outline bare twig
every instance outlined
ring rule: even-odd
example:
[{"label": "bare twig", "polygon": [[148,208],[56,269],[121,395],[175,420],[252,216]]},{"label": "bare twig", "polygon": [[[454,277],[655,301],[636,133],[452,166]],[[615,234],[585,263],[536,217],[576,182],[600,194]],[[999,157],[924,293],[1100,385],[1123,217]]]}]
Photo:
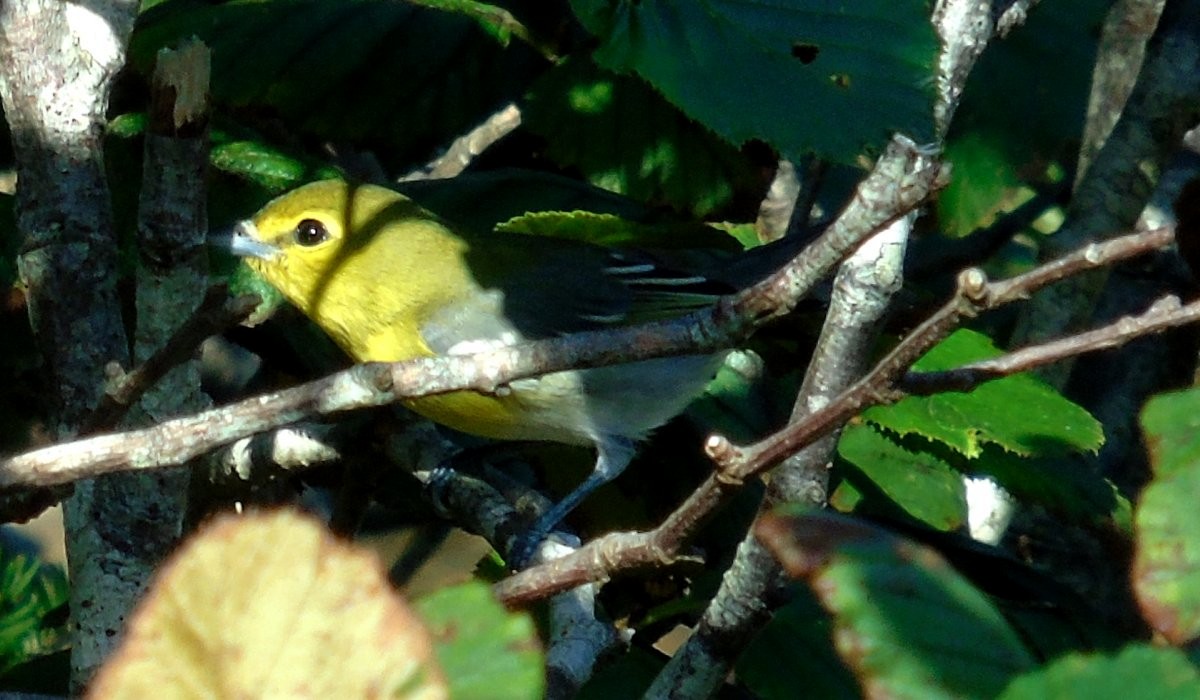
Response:
[{"label": "bare twig", "polygon": [[462,136],[454,140],[441,156],[421,167],[399,178],[399,182],[450,178],[458,175],[480,154],[520,126],[522,118],[519,108],[513,104],[508,104],[492,115],[481,124]]},{"label": "bare twig", "polygon": [[[915,215],[898,220],[866,242],[839,269],[825,323],[793,409],[792,421],[800,423],[860,377],[869,357],[869,350],[893,295],[900,290],[905,246]],[[739,545],[732,565],[724,574],[720,588],[706,608],[693,634],[658,675],[645,697],[703,697],[713,694],[749,641],[770,618],[782,580],[778,563],[749,531]],[[797,502],[823,508],[827,500],[830,456],[837,442],[838,430],[834,430],[785,459],[772,473],[759,514],[782,502]]]},{"label": "bare twig", "polygon": [[[1141,72],[1126,105],[1110,134],[1086,171],[1082,173],[1062,228],[1047,240],[1044,254],[1049,258],[1116,231],[1128,230],[1139,217],[1167,161],[1178,149],[1184,134],[1197,123],[1200,113],[1200,38],[1193,29],[1200,20],[1200,4],[1192,0],[1168,0],[1146,52]],[[1048,291],[1023,310],[1015,336],[1019,345],[1059,336],[1070,329],[1079,327],[1090,317],[1094,303],[1108,276],[1103,272],[1083,276]],[[1071,370],[1068,362],[1041,374],[1054,385],[1063,386]]]},{"label": "bare twig", "polygon": [[[684,544],[747,478],[762,473],[801,448],[833,430],[869,406],[893,402],[905,395],[898,382],[907,368],[952,331],[961,320],[1028,297],[1033,292],[1057,281],[1167,246],[1174,238],[1169,228],[1125,236],[1100,244],[1093,244],[1009,280],[988,282],[981,271],[972,269],[960,274],[957,294],[904,339],[864,377],[822,409],[751,446],[739,448],[719,436],[712,436],[705,447],[717,466],[715,472],[655,529],[642,533],[616,533],[597,538],[570,556],[519,573],[495,585],[498,598],[514,607],[586,582],[605,580],[618,573],[656,566],[674,560]],[[1185,323],[1195,311],[1183,306],[1166,318],[1142,325],[1143,332],[1156,332],[1163,325]]]},{"label": "bare twig", "polygon": [[1200,301],[1183,305],[1177,297],[1167,296],[1160,299],[1142,314],[1124,317],[1106,325],[1056,340],[1028,347],[993,358],[970,363],[956,369],[942,372],[910,373],[904,377],[902,385],[905,393],[924,394],[967,390],[987,380],[1032,370],[1082,354],[1121,346],[1133,339],[1159,333],[1200,320]]},{"label": "bare twig", "polygon": [[[792,422],[804,422],[802,418],[859,377],[879,322],[903,279],[903,256],[915,215],[894,222],[842,265],[817,350],[807,372],[792,415]],[[713,694],[747,642],[769,618],[771,607],[769,600],[780,579],[779,566],[751,533],[746,534],[715,598],[709,604],[694,634],[660,673],[647,693],[646,698],[705,697]],[[943,43],[938,74],[938,98],[934,110],[937,143],[946,134],[968,74],[995,31],[991,3],[974,0],[945,0],[937,5],[933,19]],[[786,500],[824,506],[828,480],[827,462],[838,437],[836,428],[789,457],[772,474],[763,507]],[[797,203],[792,222],[807,221],[810,203]],[[1015,11],[1008,21],[1014,22],[1021,11]],[[864,250],[878,241],[878,250]]]},{"label": "bare twig", "polygon": [[940,167],[907,140],[896,140],[885,155],[895,170],[874,173],[864,182],[849,209],[856,224],[835,224],[782,270],[736,296],[723,298],[712,308],[675,319],[598,332],[589,332],[466,356],[427,358],[396,363],[367,363],[301,386],[126,433],[100,436],[52,446],[0,461],[0,488],[63,483],[99,474],[180,464],[204,452],[258,432],[274,429],[311,416],[387,404],[397,400],[464,389],[492,393],[516,379],[569,369],[578,369],[684,353],[711,352],[734,345],[763,323],[783,315],[851,249],[877,227],[886,224],[921,201],[944,181]]},{"label": "bare twig", "polygon": [[259,303],[257,298],[251,296],[229,299],[226,286],[220,285],[209,288],[201,303],[187,320],[179,326],[169,340],[156,352],[137,368],[121,377],[116,387],[106,392],[95,409],[83,422],[79,433],[88,434],[111,429],[120,421],[126,410],[138,401],[142,394],[168,371],[193,355],[204,340],[245,320]]}]

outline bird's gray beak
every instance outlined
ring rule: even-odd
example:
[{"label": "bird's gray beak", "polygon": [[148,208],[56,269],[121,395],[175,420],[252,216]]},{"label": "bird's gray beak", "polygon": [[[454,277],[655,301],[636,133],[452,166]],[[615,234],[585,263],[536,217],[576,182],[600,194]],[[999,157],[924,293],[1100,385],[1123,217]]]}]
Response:
[{"label": "bird's gray beak", "polygon": [[275,246],[265,243],[258,239],[256,230],[253,222],[249,220],[244,220],[235,225],[231,234],[223,239],[228,241],[228,248],[235,256],[257,258],[270,260],[280,253],[279,249]]}]

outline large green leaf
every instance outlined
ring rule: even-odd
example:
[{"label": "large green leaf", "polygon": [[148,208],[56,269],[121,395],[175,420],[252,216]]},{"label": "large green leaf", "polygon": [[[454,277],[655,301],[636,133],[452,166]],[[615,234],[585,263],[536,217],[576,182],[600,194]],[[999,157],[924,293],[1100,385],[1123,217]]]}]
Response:
[{"label": "large green leaf", "polygon": [[871,697],[915,698],[991,697],[1004,688],[1012,677],[1033,667],[1033,657],[988,597],[969,583],[936,552],[860,521],[826,512],[811,513],[788,510],[762,518],[755,532],[792,576],[805,580],[834,620],[832,634],[837,652]]},{"label": "large green leaf", "polygon": [[831,499],[831,504],[844,511],[847,500],[854,501],[848,491],[852,489],[869,503],[876,491],[917,521],[939,530],[950,531],[962,527],[966,523],[967,509],[962,475],[945,462],[930,452],[913,452],[888,439],[869,425],[849,425],[843,432],[838,444],[839,455],[857,468],[858,474],[843,474],[843,480]]},{"label": "large green leaf", "polygon": [[337,173],[331,168],[311,160],[293,155],[257,139],[242,138],[217,132],[213,136],[213,143],[209,159],[214,168],[248,180],[270,192],[279,193],[298,186],[310,180],[332,177]]},{"label": "large green leaf", "polygon": [[[1047,385],[1030,375],[1020,374],[987,382],[968,392],[946,392],[931,396],[910,396],[893,405],[870,408],[862,415],[865,419],[902,436],[915,434],[941,442],[968,457],[978,457],[988,442],[1018,455],[1052,455],[1075,451],[1095,451],[1103,442],[1102,426],[1082,408],[1066,399]],[[951,369],[969,362],[1001,354],[985,335],[961,329],[933,349],[914,365],[915,371],[937,371]]]},{"label": "large green leaf", "polygon": [[736,145],[759,138],[794,160],[810,152],[841,162],[853,162],[865,147],[880,146],[895,132],[905,132],[920,142],[932,137],[933,69],[938,47],[925,0],[861,0],[851,3],[828,0],[769,4],[752,0],[663,0],[637,3],[618,0],[572,0],[572,5],[585,27],[600,39],[595,60],[614,71],[638,73],[685,112]]},{"label": "large green leaf", "polygon": [[218,104],[240,108],[254,117],[284,116],[290,129],[342,142],[361,143],[406,162],[426,159],[437,149],[483,120],[504,102],[516,99],[546,63],[524,44],[514,41],[505,47],[496,32],[483,30],[479,18],[390,0],[236,0],[216,4],[191,0],[173,0],[156,6],[141,16],[130,45],[131,63],[145,75],[151,70],[156,50],[184,38],[197,35],[212,48],[212,93]]},{"label": "large green leaf", "polygon": [[1018,678],[998,697],[1002,700],[1128,700],[1190,700],[1200,696],[1200,678],[1196,669],[1179,650],[1134,644],[1127,647],[1117,655],[1071,654]]},{"label": "large green leaf", "polygon": [[1194,390],[1158,396],[1147,404],[1141,416],[1142,427],[1149,447],[1154,478],[1142,493],[1135,514],[1136,549],[1133,570],[1133,588],[1144,616],[1152,627],[1172,642],[1181,644],[1200,637],[1200,512],[1196,507],[1196,494],[1200,492],[1200,390]]},{"label": "large green leaf", "polygon": [[522,123],[547,141],[547,155],[561,165],[578,169],[590,183],[653,205],[664,205],[702,217],[730,203],[737,189],[760,200],[765,184],[738,150],[691,119],[640,80],[602,70],[583,57],[569,59],[541,77],[529,93]]},{"label": "large green leaf", "polygon": [[528,614],[508,612],[494,599],[487,585],[476,582],[440,590],[418,601],[416,605],[433,637],[437,657],[449,681],[451,697],[457,700],[512,700],[543,697],[543,676],[542,659],[534,626]]}]

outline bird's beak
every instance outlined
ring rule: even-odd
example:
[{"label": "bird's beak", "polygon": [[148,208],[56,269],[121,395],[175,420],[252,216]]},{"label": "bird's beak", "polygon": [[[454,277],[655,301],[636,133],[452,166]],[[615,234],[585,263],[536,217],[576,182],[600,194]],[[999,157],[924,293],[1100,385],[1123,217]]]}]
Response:
[{"label": "bird's beak", "polygon": [[251,220],[243,220],[234,226],[232,233],[228,238],[228,249],[236,256],[271,260],[281,252],[278,247],[258,240],[256,227]]}]

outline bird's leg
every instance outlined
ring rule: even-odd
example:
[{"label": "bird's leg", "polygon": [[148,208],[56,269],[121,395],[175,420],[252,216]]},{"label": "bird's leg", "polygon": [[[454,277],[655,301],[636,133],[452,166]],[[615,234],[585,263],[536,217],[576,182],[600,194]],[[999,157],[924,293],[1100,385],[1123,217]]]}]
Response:
[{"label": "bird's leg", "polygon": [[626,437],[606,435],[596,439],[597,458],[593,471],[582,483],[537,519],[530,528],[519,537],[512,547],[509,564],[514,569],[520,569],[530,562],[538,547],[546,537],[566,516],[595,490],[619,476],[629,464],[636,452],[636,444]]}]

